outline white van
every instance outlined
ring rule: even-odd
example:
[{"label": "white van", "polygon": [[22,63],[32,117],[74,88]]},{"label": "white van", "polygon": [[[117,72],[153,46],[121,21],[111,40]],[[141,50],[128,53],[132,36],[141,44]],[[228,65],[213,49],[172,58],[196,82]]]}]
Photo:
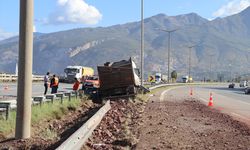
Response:
[{"label": "white van", "polygon": [[240,82],[239,86],[242,87],[247,87],[248,85],[248,81],[240,81]]}]

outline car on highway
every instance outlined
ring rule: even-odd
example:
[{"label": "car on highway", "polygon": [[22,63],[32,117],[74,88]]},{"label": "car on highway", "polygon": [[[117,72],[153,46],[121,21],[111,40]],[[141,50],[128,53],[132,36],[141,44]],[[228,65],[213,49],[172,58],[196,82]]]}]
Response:
[{"label": "car on highway", "polygon": [[234,85],[236,84],[232,83],[230,84],[229,84],[228,88],[234,88],[236,86]]},{"label": "car on highway", "polygon": [[245,94],[250,94],[250,87],[246,87],[245,90]]}]

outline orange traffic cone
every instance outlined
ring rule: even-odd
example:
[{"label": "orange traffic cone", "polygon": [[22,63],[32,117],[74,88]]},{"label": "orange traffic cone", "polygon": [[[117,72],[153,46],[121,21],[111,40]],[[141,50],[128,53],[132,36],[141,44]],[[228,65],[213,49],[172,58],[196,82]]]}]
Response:
[{"label": "orange traffic cone", "polygon": [[210,95],[208,106],[213,106],[213,97],[211,92]]},{"label": "orange traffic cone", "polygon": [[193,91],[191,87],[190,92],[190,96],[194,95],[193,94]]}]

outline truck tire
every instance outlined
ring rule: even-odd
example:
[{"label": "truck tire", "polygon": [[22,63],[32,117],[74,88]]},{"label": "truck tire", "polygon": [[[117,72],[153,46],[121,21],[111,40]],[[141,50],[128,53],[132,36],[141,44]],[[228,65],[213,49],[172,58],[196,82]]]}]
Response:
[{"label": "truck tire", "polygon": [[136,93],[136,89],[135,86],[131,85],[127,87],[126,90],[127,95],[131,94],[135,94]]}]

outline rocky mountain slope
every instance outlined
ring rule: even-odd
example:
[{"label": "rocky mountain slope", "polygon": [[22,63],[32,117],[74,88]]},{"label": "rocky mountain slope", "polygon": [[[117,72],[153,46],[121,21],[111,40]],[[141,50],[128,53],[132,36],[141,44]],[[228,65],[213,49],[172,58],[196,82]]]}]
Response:
[{"label": "rocky mountain slope", "polygon": [[[150,74],[154,72],[167,72],[167,59],[168,33],[156,29],[164,29],[168,30],[175,29],[179,29],[171,35],[171,71],[175,70],[182,75],[187,74],[188,68],[189,46],[196,44],[198,45],[191,49],[191,60],[192,67],[191,72],[194,76],[194,78],[201,79],[203,76],[207,78],[213,76],[214,78],[219,74],[224,74],[229,77],[229,72],[233,74],[238,73],[246,73],[249,66],[250,54],[250,22],[248,18],[250,17],[250,8],[247,9],[238,14],[224,18],[220,18],[210,21],[205,19],[194,13],[175,16],[167,16],[163,14],[159,14],[145,19],[145,73]],[[132,22],[126,24],[110,26],[111,27],[85,28],[81,28],[58,32],[45,34],[40,33],[36,33],[34,37],[34,57],[33,72],[36,74],[43,74],[48,71],[63,75],[64,68],[68,65],[81,65],[95,67],[107,61],[114,61],[123,59],[127,59],[131,56],[139,66],[140,56],[140,22]],[[0,41],[0,53],[3,55],[0,58],[0,72],[14,72],[16,63],[18,58],[18,37]]]}]

